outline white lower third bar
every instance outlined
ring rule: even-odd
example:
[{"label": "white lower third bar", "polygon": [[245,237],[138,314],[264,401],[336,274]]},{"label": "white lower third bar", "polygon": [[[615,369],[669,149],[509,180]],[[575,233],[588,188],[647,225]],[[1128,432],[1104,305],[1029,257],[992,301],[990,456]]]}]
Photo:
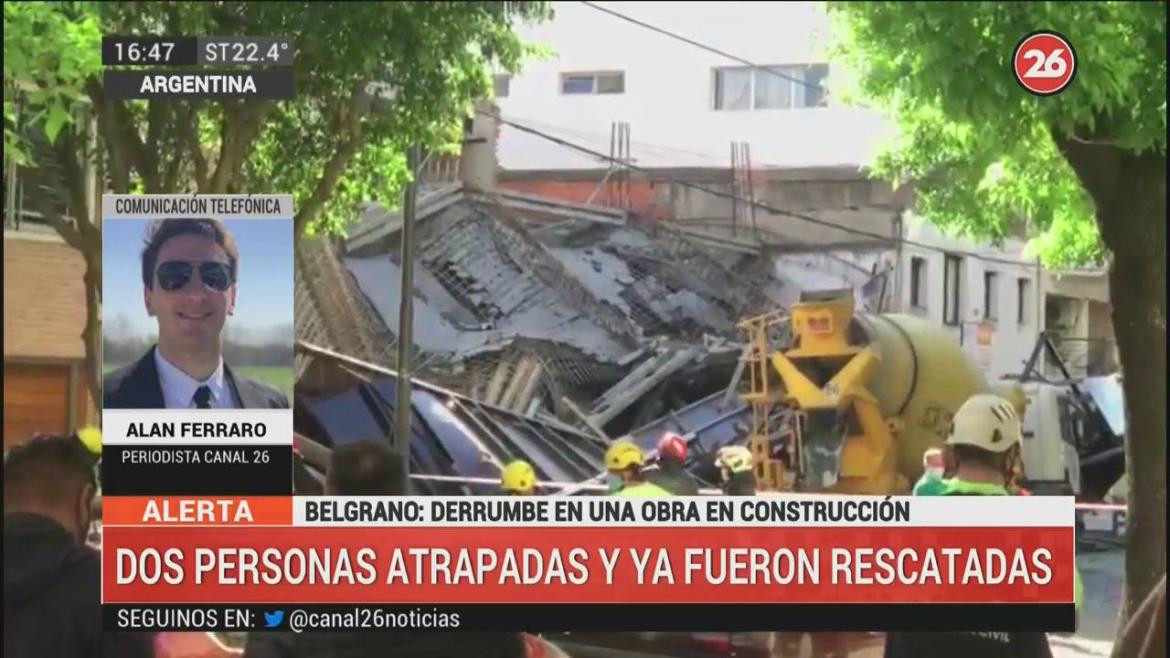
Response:
[{"label": "white lower third bar", "polygon": [[230,443],[236,441],[249,444],[293,445],[293,414],[291,409],[176,409],[154,410],[118,409],[102,411],[103,444],[110,445],[146,444],[167,445],[197,445]]}]

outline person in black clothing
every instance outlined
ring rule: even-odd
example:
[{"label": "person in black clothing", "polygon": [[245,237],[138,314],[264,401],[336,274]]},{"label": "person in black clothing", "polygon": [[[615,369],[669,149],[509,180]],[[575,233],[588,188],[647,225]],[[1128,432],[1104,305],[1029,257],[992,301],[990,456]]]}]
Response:
[{"label": "person in black clothing", "polygon": [[293,453],[293,491],[294,495],[321,495],[323,492],[323,485],[310,471],[308,467],[308,463],[301,451],[294,444]]},{"label": "person in black clothing", "polygon": [[409,495],[409,484],[403,477],[405,470],[402,466],[402,459],[392,451],[387,440],[378,439],[335,446],[331,453],[324,488],[326,495],[358,496],[382,496]]},{"label": "person in black clothing", "polygon": [[687,441],[677,433],[667,432],[662,437],[657,446],[657,462],[655,467],[645,470],[646,478],[651,482],[677,496],[695,496],[699,495],[698,487],[686,469],[687,449]]},{"label": "person in black clothing", "polygon": [[[433,656],[457,658],[522,658],[525,654],[525,645],[520,633],[495,633],[450,631],[405,630],[378,632],[290,633],[283,632],[249,633],[243,658],[427,658]],[[328,495],[367,495],[384,496],[403,495],[407,493],[407,483],[403,478],[402,459],[392,451],[385,438],[334,446],[326,476],[325,491]]]},{"label": "person in black clothing", "polygon": [[39,436],[16,446],[5,455],[3,470],[4,516],[4,658],[145,658],[153,655],[153,633],[107,633],[102,631],[101,594],[101,563],[99,551],[84,544],[91,524],[91,510],[97,487],[94,457],[76,436]]}]

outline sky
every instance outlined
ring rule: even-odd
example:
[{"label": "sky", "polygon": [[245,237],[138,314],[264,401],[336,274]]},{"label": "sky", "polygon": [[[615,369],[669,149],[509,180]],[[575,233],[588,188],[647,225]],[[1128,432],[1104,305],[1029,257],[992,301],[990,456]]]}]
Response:
[{"label": "sky", "polygon": [[[235,315],[229,318],[225,332],[237,332],[250,336],[291,328],[294,321],[294,241],[292,220],[244,219],[224,222],[237,241],[240,255],[240,266]],[[157,333],[157,322],[147,315],[144,304],[140,257],[145,230],[150,220],[111,219],[103,223],[103,317],[107,327],[120,322],[119,317],[125,318],[136,333],[147,334]]]}]

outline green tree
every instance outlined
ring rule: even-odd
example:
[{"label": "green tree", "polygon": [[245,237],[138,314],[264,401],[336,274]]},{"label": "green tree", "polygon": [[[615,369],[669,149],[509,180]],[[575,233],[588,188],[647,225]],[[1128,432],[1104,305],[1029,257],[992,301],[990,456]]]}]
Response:
[{"label": "green tree", "polygon": [[[845,87],[856,100],[889,113],[901,133],[879,158],[876,173],[892,180],[913,182],[918,210],[933,222],[956,233],[997,240],[1025,226],[1047,265],[1062,266],[1108,261],[1114,326],[1121,360],[1128,422],[1127,467],[1131,480],[1127,537],[1126,610],[1132,610],[1165,573],[1166,231],[1166,7],[1164,3],[829,2],[836,38],[834,51],[846,70]],[[1037,29],[1052,29],[1066,36],[1076,49],[1078,70],[1072,85],[1058,95],[1038,98],[1025,92],[1012,76],[1010,62],[1020,38]]]},{"label": "green tree", "polygon": [[[5,151],[19,163],[37,167],[49,193],[35,195],[41,211],[62,237],[85,255],[88,319],[85,333],[91,394],[99,405],[101,209],[82,184],[87,166],[97,167],[103,190],[118,193],[293,193],[297,202],[296,235],[343,231],[362,200],[397,206],[407,178],[404,149],[416,143],[430,150],[457,150],[463,123],[476,99],[491,96],[491,67],[513,73],[533,50],[514,33],[516,23],[548,18],[552,6],[545,2],[291,2],[53,3],[5,2]],[[295,39],[296,100],[171,100],[125,101],[108,98],[101,84],[100,46],[101,34],[287,36]]]}]

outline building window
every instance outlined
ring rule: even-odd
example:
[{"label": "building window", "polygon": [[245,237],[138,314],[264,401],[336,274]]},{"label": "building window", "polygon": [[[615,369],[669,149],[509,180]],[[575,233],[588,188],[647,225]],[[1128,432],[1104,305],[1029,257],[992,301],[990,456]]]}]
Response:
[{"label": "building window", "polygon": [[995,322],[998,317],[998,307],[999,303],[998,296],[998,276],[996,272],[984,271],[984,321]]},{"label": "building window", "polygon": [[960,305],[961,301],[960,286],[962,258],[958,256],[947,254],[944,260],[944,306],[943,319],[945,325],[957,326],[960,322]]},{"label": "building window", "polygon": [[927,262],[925,258],[921,257],[911,257],[910,286],[910,303],[913,308],[923,309],[927,309],[926,290],[927,282],[926,278],[927,274]]},{"label": "building window", "polygon": [[1028,325],[1031,314],[1031,281],[1026,278],[1019,278],[1017,281],[1017,290],[1018,294],[1017,301],[1017,321],[1019,325]]},{"label": "building window", "polygon": [[509,96],[510,86],[511,75],[505,74],[493,75],[493,85],[495,96],[498,98],[504,98]]},{"label": "building window", "polygon": [[562,94],[624,94],[624,72],[602,72],[598,73],[562,73],[560,82]]},{"label": "building window", "polygon": [[826,99],[823,86],[828,70],[827,64],[809,64],[805,65],[778,65],[759,68],[751,67],[731,67],[714,69],[714,110],[751,110],[807,108],[824,106]]}]

